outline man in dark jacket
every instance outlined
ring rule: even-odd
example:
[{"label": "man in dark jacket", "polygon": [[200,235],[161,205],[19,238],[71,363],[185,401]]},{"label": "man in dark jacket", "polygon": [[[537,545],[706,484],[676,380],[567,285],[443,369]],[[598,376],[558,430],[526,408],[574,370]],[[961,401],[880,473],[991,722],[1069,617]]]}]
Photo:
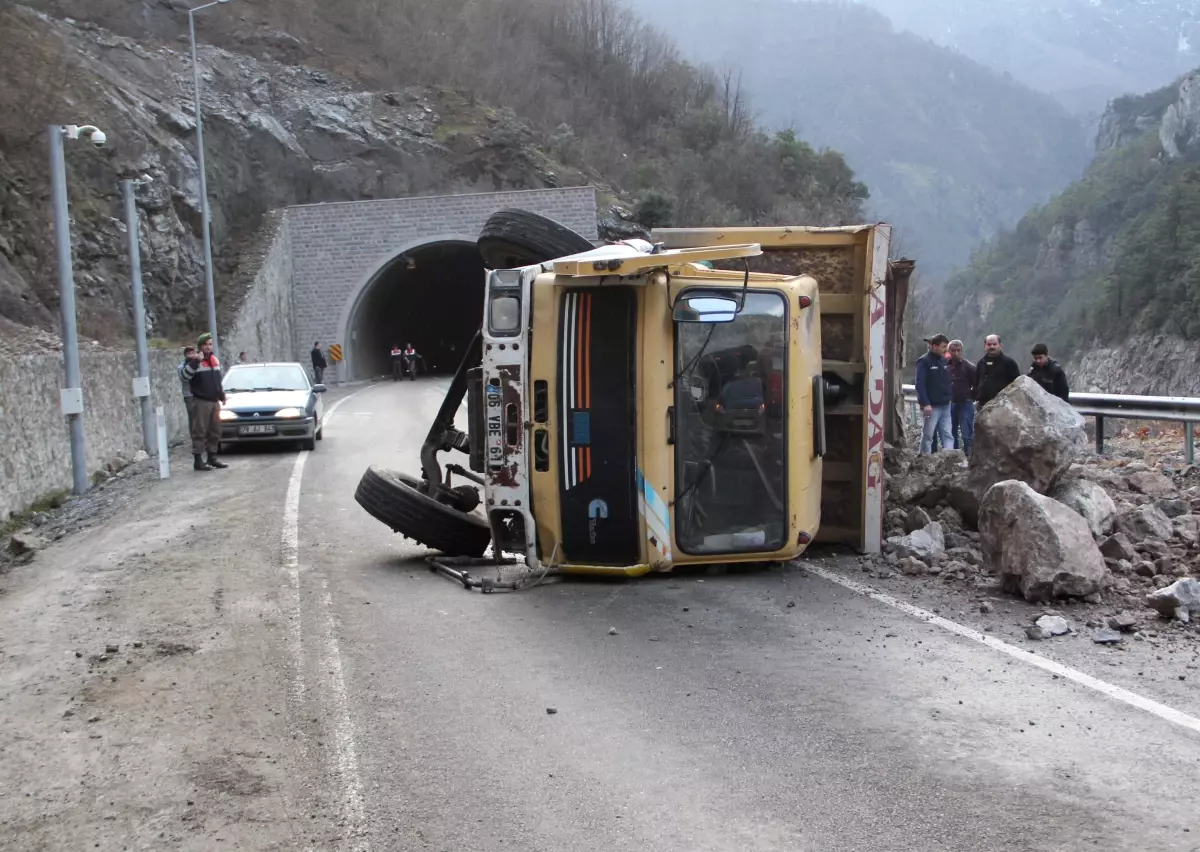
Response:
[{"label": "man in dark jacket", "polygon": [[929,338],[929,351],[916,362],[916,388],[918,400],[925,417],[921,446],[921,454],[932,453],[934,435],[938,433],[941,449],[949,449],[954,441],[951,432],[951,406],[952,396],[951,379],[946,356],[948,338],[941,333]]},{"label": "man in dark jacket", "polygon": [[1065,402],[1069,402],[1069,384],[1064,370],[1057,362],[1049,357],[1047,344],[1039,343],[1034,345],[1031,351],[1033,363],[1028,375],[1049,393],[1060,398]]},{"label": "man in dark jacket", "polygon": [[961,449],[969,455],[972,447],[975,410],[972,398],[972,389],[974,385],[976,369],[974,364],[963,357],[964,349],[962,341],[956,339],[949,342],[949,357],[948,368],[950,373],[952,393],[951,414],[951,428],[954,439],[954,449]]},{"label": "man in dark jacket", "polygon": [[[220,441],[221,427],[219,416],[221,403],[225,401],[220,363],[213,353],[212,334],[204,333],[198,339],[199,352],[192,355],[185,363],[182,374],[189,382],[194,402],[194,417],[192,427],[192,445],[195,471],[228,468],[217,456]],[[207,463],[202,457],[207,449]]]},{"label": "man in dark jacket", "polygon": [[985,356],[976,364],[976,375],[973,396],[981,409],[1021,375],[1020,367],[1014,359],[1004,353],[1000,336],[992,334],[985,339]]},{"label": "man in dark jacket", "polygon": [[319,341],[313,343],[311,353],[311,357],[314,375],[314,384],[321,384],[323,380],[323,373],[327,366],[327,363],[323,353],[319,346]]}]

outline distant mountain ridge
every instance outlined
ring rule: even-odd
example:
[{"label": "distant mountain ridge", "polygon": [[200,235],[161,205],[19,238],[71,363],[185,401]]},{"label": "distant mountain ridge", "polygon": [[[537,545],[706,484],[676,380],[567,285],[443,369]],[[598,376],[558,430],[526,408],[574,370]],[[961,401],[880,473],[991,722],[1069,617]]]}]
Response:
[{"label": "distant mountain ridge", "polygon": [[1182,353],[1193,352],[1200,337],[1200,73],[1199,69],[1162,90],[1115,100],[1101,121],[1100,152],[1083,177],[977,253],[970,267],[947,283],[946,298],[920,305],[920,328],[948,329],[965,340],[981,340],[985,333],[1001,333],[1019,353],[1040,339],[1073,362],[1081,379],[1113,392],[1164,391],[1153,382],[1163,376],[1143,375],[1146,359],[1134,356],[1137,351],[1174,352],[1180,362],[1175,393],[1200,392],[1196,355],[1184,360]]},{"label": "distant mountain ridge", "polygon": [[720,0],[630,0],[631,6],[652,23],[671,33],[688,56],[740,72],[763,124],[795,127],[802,139],[839,150],[871,190],[870,213],[895,223],[901,247],[918,259],[921,280],[928,289],[968,261],[972,250],[1080,175],[1091,154],[1082,124],[1056,101],[946,48],[896,28],[881,13],[857,3],[754,0],[733,4]]},{"label": "distant mountain ridge", "polygon": [[1101,111],[1113,97],[1157,88],[1200,64],[1200,3],[1190,0],[921,0],[861,0],[887,15],[895,24],[957,50],[1036,89],[1050,93],[1076,112]]}]

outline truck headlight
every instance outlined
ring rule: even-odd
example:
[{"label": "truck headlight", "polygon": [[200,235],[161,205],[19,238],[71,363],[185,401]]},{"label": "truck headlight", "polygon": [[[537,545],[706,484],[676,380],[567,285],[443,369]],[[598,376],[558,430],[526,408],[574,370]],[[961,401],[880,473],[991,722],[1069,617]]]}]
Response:
[{"label": "truck headlight", "polygon": [[490,304],[489,329],[494,333],[502,334],[515,332],[519,329],[520,321],[520,299],[513,295],[502,295],[496,294],[492,299]]}]

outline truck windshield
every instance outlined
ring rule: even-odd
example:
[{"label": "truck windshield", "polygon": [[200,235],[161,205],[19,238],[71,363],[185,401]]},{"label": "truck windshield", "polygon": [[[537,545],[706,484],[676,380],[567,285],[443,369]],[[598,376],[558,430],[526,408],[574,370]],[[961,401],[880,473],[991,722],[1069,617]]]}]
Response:
[{"label": "truck windshield", "polygon": [[676,323],[676,482],[675,521],[679,546],[688,554],[769,552],[783,548],[787,534],[785,445],[787,311],[785,298],[779,293],[753,292],[747,294],[744,310],[731,322]]}]

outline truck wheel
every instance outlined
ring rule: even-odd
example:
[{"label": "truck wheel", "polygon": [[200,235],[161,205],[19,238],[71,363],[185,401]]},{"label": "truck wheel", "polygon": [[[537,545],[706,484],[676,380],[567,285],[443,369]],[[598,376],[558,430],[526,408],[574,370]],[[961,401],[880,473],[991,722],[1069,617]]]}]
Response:
[{"label": "truck wheel", "polygon": [[364,473],[356,490],[355,500],[370,514],[394,530],[446,555],[482,557],[491,539],[490,527],[483,519],[441,503],[419,490],[421,480],[408,475],[371,466]]},{"label": "truck wheel", "polygon": [[477,241],[477,245],[486,266],[491,269],[509,269],[531,265],[590,250],[595,247],[588,239],[555,221],[531,212],[517,209],[504,209],[493,214],[486,222]]}]

